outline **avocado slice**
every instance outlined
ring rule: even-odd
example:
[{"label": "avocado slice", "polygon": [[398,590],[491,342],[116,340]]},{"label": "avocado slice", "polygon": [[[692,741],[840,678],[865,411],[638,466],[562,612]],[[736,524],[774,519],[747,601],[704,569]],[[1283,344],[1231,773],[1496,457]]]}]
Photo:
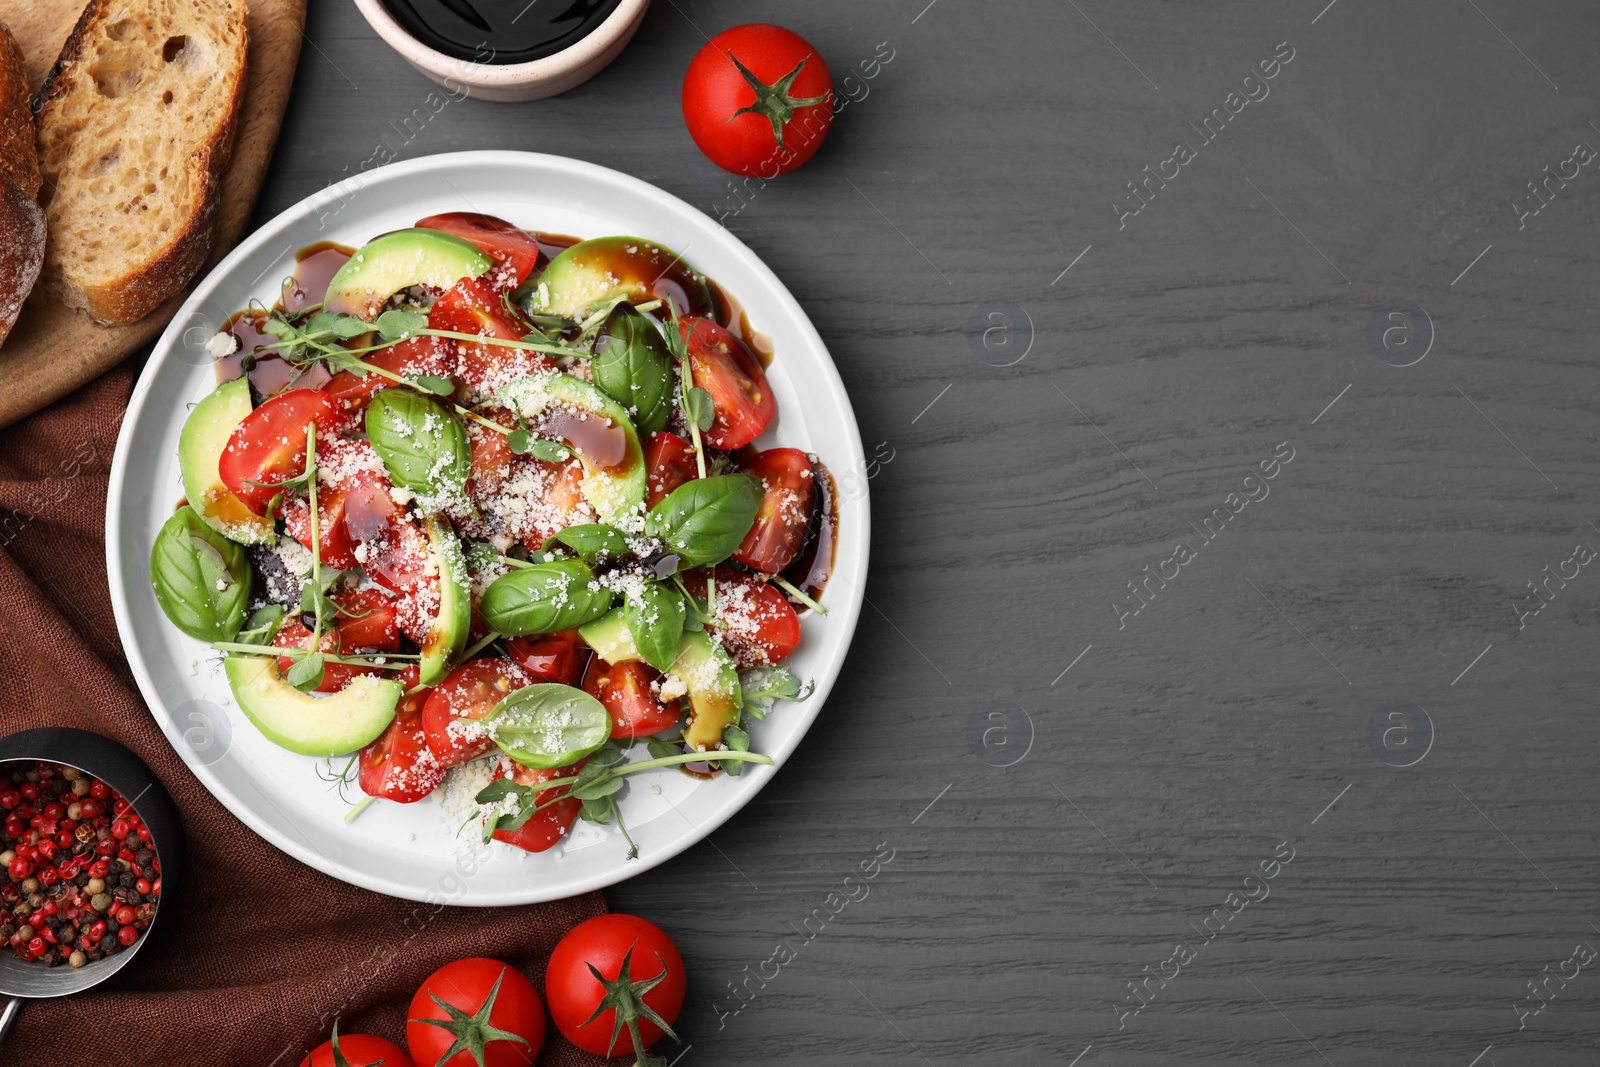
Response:
[{"label": "avocado slice", "polygon": [[[683,737],[692,749],[707,750],[721,742],[725,728],[739,721],[742,704],[742,692],[737,669],[728,653],[703,631],[689,631],[682,636],[674,665],[666,674],[680,680],[686,687],[692,711]],[[623,610],[619,608],[579,629],[580,634],[600,658],[609,664],[639,660],[640,656],[623,619]]]},{"label": "avocado slice", "polygon": [[636,237],[610,236],[580,242],[559,253],[546,267],[530,303],[533,311],[580,319],[597,306],[621,296],[636,305],[660,298],[671,300],[681,315],[713,316],[713,302],[704,276],[693,271],[676,252],[662,245]]},{"label": "avocado slice", "polygon": [[271,742],[303,755],[325,757],[356,751],[378,738],[393,719],[403,690],[399,681],[360,674],[338,693],[320,697],[298,691],[280,676],[276,657],[237,653],[224,658],[225,674],[242,711]]},{"label": "avocado slice", "polygon": [[538,436],[561,438],[577,455],[584,469],[583,494],[602,522],[615,526],[620,518],[641,509],[645,499],[647,472],[637,434],[625,408],[598,388],[581,379],[555,370],[522,378],[503,387],[497,396],[513,405]]},{"label": "avocado slice", "polygon": [[443,678],[465,646],[471,622],[470,580],[458,537],[448,522],[437,516],[429,516],[424,522],[440,581],[440,598],[438,612],[422,644],[419,684],[431,685]]},{"label": "avocado slice", "polygon": [[178,448],[182,481],[189,504],[208,526],[232,541],[243,544],[270,544],[276,540],[272,519],[254,514],[223,483],[219,474],[219,460],[235,428],[254,409],[248,379],[241,377],[221,384],[193,407],[180,432]]},{"label": "avocado slice", "polygon": [[419,284],[443,290],[451,288],[462,278],[480,276],[494,265],[487,255],[464,240],[436,230],[413,228],[386,233],[361,247],[331,279],[323,303],[324,310],[370,319],[376,315],[395,292]]}]

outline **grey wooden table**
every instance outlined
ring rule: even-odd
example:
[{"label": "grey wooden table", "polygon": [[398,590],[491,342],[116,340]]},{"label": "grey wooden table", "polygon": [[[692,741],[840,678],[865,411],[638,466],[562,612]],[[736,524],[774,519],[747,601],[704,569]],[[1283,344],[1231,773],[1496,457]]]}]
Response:
[{"label": "grey wooden table", "polygon": [[[870,491],[877,521],[868,607],[835,696],[779,783],[708,842],[609,893],[614,908],[645,913],[676,934],[693,968],[681,1063],[1592,1064],[1600,1057],[1600,918],[1594,686],[1600,591],[1594,360],[1600,10],[1578,2],[1385,4],[1356,0],[1190,4],[663,0],[615,67],[566,97],[526,106],[460,102],[426,126],[404,124],[430,87],[375,39],[349,3],[318,0],[261,216],[289,207],[386,143],[398,158],[490,146],[556,151],[639,175],[724,219],[792,288],[832,348],[871,450],[883,443]],[[678,115],[678,84],[704,33],[762,19],[790,24],[818,45],[850,100],[821,154],[801,171],[740,196],[687,138]]]}]

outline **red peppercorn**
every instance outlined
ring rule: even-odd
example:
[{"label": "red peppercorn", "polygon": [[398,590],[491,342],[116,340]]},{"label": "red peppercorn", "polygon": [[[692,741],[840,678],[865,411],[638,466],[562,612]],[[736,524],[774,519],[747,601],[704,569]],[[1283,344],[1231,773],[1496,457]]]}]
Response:
[{"label": "red peppercorn", "polygon": [[38,870],[37,877],[40,883],[47,887],[54,885],[60,880],[61,876],[58,870],[53,867],[46,867]]},{"label": "red peppercorn", "polygon": [[31,876],[34,870],[34,864],[20,855],[8,865],[8,873],[13,879],[20,881]]},{"label": "red peppercorn", "polygon": [[152,885],[150,881],[141,877],[136,880],[135,886],[135,890],[142,895],[149,895],[152,891]]},{"label": "red peppercorn", "polygon": [[152,839],[151,831],[146,826],[140,825],[137,829],[137,835],[142,842],[150,843]]},{"label": "red peppercorn", "polygon": [[28,950],[33,956],[42,955],[46,950],[46,943],[44,939],[41,935],[37,935],[28,942]]},{"label": "red peppercorn", "polygon": [[38,798],[38,788],[37,783],[30,781],[25,781],[19,786],[19,790],[22,796],[28,800],[33,800]]},{"label": "red peppercorn", "polygon": [[159,896],[161,892],[161,880],[158,876],[152,883],[152,893],[157,896]]},{"label": "red peppercorn", "polygon": [[90,796],[103,801],[111,796],[112,792],[109,786],[102,781],[96,780],[90,784]]},{"label": "red peppercorn", "polygon": [[98,919],[91,924],[89,931],[89,936],[97,941],[104,936],[107,926],[104,920]]},{"label": "red peppercorn", "polygon": [[14,815],[7,818],[5,824],[5,830],[7,837],[14,839],[22,837],[27,828],[25,822],[19,817]]},{"label": "red peppercorn", "polygon": [[125,925],[132,925],[135,921],[137,917],[135,910],[130,906],[125,905],[115,910],[114,916],[119,923]]},{"label": "red peppercorn", "polygon": [[101,859],[93,862],[88,869],[89,873],[92,878],[104,878],[109,872],[110,865],[108,860]]},{"label": "red peppercorn", "polygon": [[112,823],[112,836],[118,840],[123,840],[128,836],[130,829],[128,822],[125,819],[119,818]]},{"label": "red peppercorn", "polygon": [[120,944],[126,947],[134,944],[139,935],[138,931],[132,926],[124,926],[118,933],[117,937]]},{"label": "red peppercorn", "polygon": [[0,807],[8,811],[14,808],[20,803],[22,798],[20,792],[14,788],[7,788],[0,791]]},{"label": "red peppercorn", "polygon": [[43,807],[42,814],[46,819],[57,820],[64,818],[66,814],[65,806],[57,802],[52,802]]},{"label": "red peppercorn", "polygon": [[75,841],[73,834],[65,830],[61,830],[56,834],[55,841],[58,848],[63,849],[70,849]]},{"label": "red peppercorn", "polygon": [[40,856],[47,860],[52,859],[58,850],[57,846],[53,838],[47,838],[41,840],[37,847],[37,850]]},{"label": "red peppercorn", "polygon": [[80,815],[86,820],[100,816],[105,811],[102,801],[91,796],[80,801]]},{"label": "red peppercorn", "polygon": [[96,841],[95,850],[100,856],[111,856],[117,851],[116,840],[112,838]]}]

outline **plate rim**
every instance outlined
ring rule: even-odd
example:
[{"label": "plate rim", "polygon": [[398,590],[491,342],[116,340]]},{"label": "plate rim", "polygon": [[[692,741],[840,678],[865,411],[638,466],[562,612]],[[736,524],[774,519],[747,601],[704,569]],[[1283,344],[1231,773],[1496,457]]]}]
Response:
[{"label": "plate rim", "polygon": [[[358,196],[369,188],[436,170],[452,171],[477,164],[554,169],[620,184],[626,194],[687,218],[694,225],[713,228],[750,273],[745,276],[783,306],[823,357],[821,382],[845,415],[846,447],[853,461],[866,459],[854,408],[830,351],[800,303],[766,263],[734,233],[671,192],[626,172],[568,156],[513,150],[478,150],[435,154],[397,162],[354,175],[309,194],[248,234],[199,280],[158,337],[132,391],[120,424],[108,479],[104,533],[108,585],[119,644],[147,709],[177,754],[210,795],[253,832],[293,859],[342,881],[397,898],[433,903],[435,888],[352,867],[295,839],[292,816],[278,813],[291,826],[280,828],[243,800],[214,769],[180,741],[181,732],[147,668],[142,648],[126,636],[133,631],[127,578],[120,561],[124,546],[117,526],[129,470],[129,443],[141,421],[159,369],[178,347],[186,322],[247,257],[325,204]],[[624,882],[676,857],[708,837],[752,801],[785,764],[814,726],[848,657],[859,619],[870,558],[870,490],[864,479],[858,494],[850,499],[850,521],[860,532],[849,540],[857,557],[862,589],[851,586],[845,600],[827,613],[830,625],[845,628],[838,653],[822,665],[812,697],[804,705],[805,722],[771,752],[774,763],[733,779],[738,788],[693,830],[634,860],[623,859],[604,872],[559,883],[556,893],[540,892],[541,883],[530,884],[527,892],[470,893],[470,883],[460,898],[443,902],[458,906],[514,906],[563,899]]]}]

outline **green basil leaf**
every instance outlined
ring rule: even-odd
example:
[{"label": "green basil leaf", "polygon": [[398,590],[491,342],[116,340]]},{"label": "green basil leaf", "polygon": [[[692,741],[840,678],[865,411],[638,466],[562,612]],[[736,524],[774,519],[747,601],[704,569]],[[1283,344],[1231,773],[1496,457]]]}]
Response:
[{"label": "green basil leaf", "polygon": [[150,574],[157,601],[166,615],[179,630],[202,641],[230,641],[239,633],[250,594],[253,574],[245,549],[213,530],[186,504],[165,523],[152,548]]},{"label": "green basil leaf", "polygon": [[760,481],[749,474],[729,474],[687,482],[676,489],[654,507],[647,516],[646,533],[665,541],[669,551],[679,556],[679,570],[721,562],[730,556],[748,533],[758,513],[763,496]]},{"label": "green basil leaf", "polygon": [[686,417],[703,432],[709,431],[715,419],[715,406],[709,391],[697,386],[686,390]]},{"label": "green basil leaf", "polygon": [[557,683],[539,683],[518,689],[499,702],[482,721],[487,735],[516,762],[533,769],[550,769],[568,766],[600,748],[609,738],[612,726],[610,715],[600,701],[578,688]]},{"label": "green basil leaf", "polygon": [[529,453],[533,446],[534,440],[529,432],[525,429],[518,429],[507,434],[507,445],[515,455],[524,455]]},{"label": "green basil leaf", "polygon": [[610,525],[596,523],[571,526],[551,536],[541,545],[541,551],[549,551],[553,544],[561,544],[571,549],[592,566],[603,558],[620,559],[628,553],[628,545],[622,534]]},{"label": "green basil leaf", "polygon": [[284,680],[297,689],[303,692],[311,692],[323,683],[325,672],[325,661],[323,653],[319,651],[295,660],[284,675]]},{"label": "green basil leaf", "polygon": [[590,588],[595,576],[589,566],[579,560],[556,560],[516,570],[495,580],[484,593],[479,609],[490,628],[503,635],[512,637],[569,630],[598,618],[610,609],[614,595],[608,587]]},{"label": "green basil leaf", "polygon": [[556,441],[545,439],[536,439],[531,442],[530,451],[536,459],[547,462],[562,462],[570,458],[572,453],[568,447]]},{"label": "green basil leaf", "polygon": [[445,397],[453,395],[457,387],[455,381],[448,377],[432,375],[416,375],[407,377],[409,381],[413,381],[434,395]]},{"label": "green basil leaf", "polygon": [[365,426],[373,449],[382,460],[393,483],[415,493],[422,511],[435,513],[449,505],[467,504],[465,485],[470,469],[471,453],[466,431],[456,415],[431,399],[409,389],[388,389],[377,394],[366,409]]},{"label": "green basil leaf", "polygon": [[282,606],[275,604],[268,604],[254,611],[233,640],[248,644],[269,645],[277,634],[285,616],[285,612]]},{"label": "green basil leaf", "polygon": [[666,583],[651,582],[627,596],[623,614],[624,621],[642,658],[653,667],[664,672],[670,670],[677,657],[687,613],[683,595]]},{"label": "green basil leaf", "polygon": [[399,309],[391,309],[380,314],[372,325],[385,341],[401,341],[415,335],[421,330],[427,327],[428,317],[426,313]]},{"label": "green basil leaf", "polygon": [[638,432],[643,435],[664,429],[671,417],[673,384],[673,362],[662,333],[652,320],[624,300],[613,307],[596,339],[591,367],[594,383],[629,410]]}]

